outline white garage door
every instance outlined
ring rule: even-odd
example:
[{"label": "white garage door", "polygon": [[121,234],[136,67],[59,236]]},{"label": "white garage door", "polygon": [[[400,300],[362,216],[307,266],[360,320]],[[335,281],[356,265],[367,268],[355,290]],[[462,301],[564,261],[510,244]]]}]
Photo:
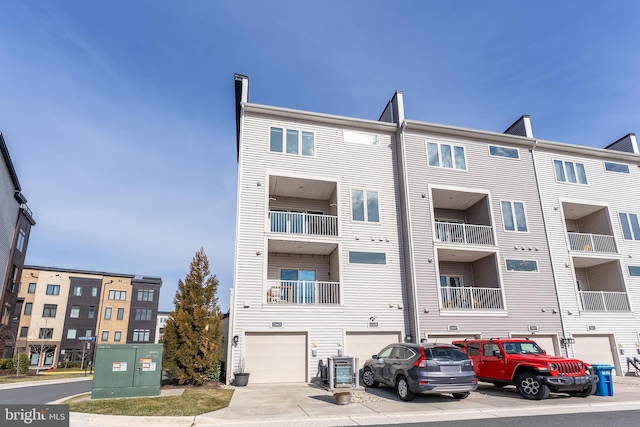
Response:
[{"label": "white garage door", "polygon": [[591,364],[609,364],[615,366],[612,352],[611,337],[607,335],[573,335],[575,342],[573,346],[575,357]]},{"label": "white garage door", "polygon": [[549,335],[526,335],[512,334],[512,338],[528,338],[534,341],[543,349],[548,353],[546,354],[553,356],[558,355],[555,344],[556,340],[555,336]]},{"label": "white garage door", "polygon": [[475,336],[469,335],[433,335],[429,334],[427,343],[432,344],[436,343],[445,344],[450,344],[454,341],[460,341],[466,339],[475,339]]},{"label": "white garage door", "polygon": [[367,359],[371,359],[372,355],[376,354],[385,347],[390,344],[399,342],[401,338],[401,332],[346,332],[345,355],[359,359],[358,364],[360,369]]},{"label": "white garage door", "polygon": [[302,333],[245,333],[245,371],[250,373],[250,383],[274,383],[297,382],[307,382],[307,353],[306,334]]}]

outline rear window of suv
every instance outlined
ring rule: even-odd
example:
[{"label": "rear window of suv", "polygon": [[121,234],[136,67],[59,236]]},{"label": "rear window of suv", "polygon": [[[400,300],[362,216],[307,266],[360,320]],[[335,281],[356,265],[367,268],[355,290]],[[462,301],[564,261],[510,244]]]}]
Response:
[{"label": "rear window of suv", "polygon": [[459,360],[467,360],[469,357],[463,352],[455,348],[447,347],[434,347],[432,348],[425,348],[425,354],[428,360],[433,359],[445,359],[458,361]]}]

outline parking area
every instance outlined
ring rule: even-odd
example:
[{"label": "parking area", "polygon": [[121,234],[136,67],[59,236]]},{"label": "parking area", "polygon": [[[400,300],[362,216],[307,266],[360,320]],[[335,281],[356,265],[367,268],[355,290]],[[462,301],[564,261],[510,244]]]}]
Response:
[{"label": "parking area", "polygon": [[547,399],[539,401],[524,400],[512,385],[500,389],[484,383],[465,400],[457,400],[449,395],[418,395],[411,403],[400,400],[394,389],[387,387],[371,388],[352,391],[353,397],[349,405],[336,405],[331,392],[312,384],[293,383],[272,385],[256,384],[236,389],[230,405],[226,409],[197,417],[196,425],[217,424],[264,424],[281,425],[287,423],[320,426],[328,425],[389,424],[514,416],[518,414],[524,416],[559,413],[608,411],[640,409],[640,377],[614,377],[614,396],[591,396],[587,398],[570,397],[564,394],[553,394]]}]

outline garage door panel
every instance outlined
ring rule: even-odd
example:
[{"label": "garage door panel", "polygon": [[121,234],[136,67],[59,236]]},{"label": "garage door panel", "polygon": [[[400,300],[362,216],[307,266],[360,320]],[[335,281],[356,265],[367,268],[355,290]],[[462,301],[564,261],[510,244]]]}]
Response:
[{"label": "garage door panel", "polygon": [[390,344],[399,342],[401,338],[401,332],[378,332],[374,333],[360,332],[347,332],[346,336],[345,351],[345,355],[360,359],[359,360],[359,367],[362,367],[366,360],[370,359],[372,355],[376,354],[385,347]]},{"label": "garage door panel", "polygon": [[590,364],[609,364],[615,366],[611,346],[610,337],[606,335],[587,335],[583,336],[577,335],[573,335],[575,342],[573,346],[575,357],[580,359]]},{"label": "garage door panel", "polygon": [[306,342],[306,334],[300,333],[293,333],[289,334],[283,333],[245,333],[245,370],[250,373],[250,383],[272,383],[303,382],[307,381],[306,369],[307,365]]}]

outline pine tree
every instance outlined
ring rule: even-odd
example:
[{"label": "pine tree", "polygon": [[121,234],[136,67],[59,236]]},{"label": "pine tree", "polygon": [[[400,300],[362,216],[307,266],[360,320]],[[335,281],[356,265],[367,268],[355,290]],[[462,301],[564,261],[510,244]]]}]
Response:
[{"label": "pine tree", "polygon": [[164,347],[163,368],[176,377],[180,384],[190,384],[201,385],[214,370],[222,357],[223,351],[223,337],[222,314],[218,305],[217,290],[219,283],[215,275],[211,275],[209,268],[209,261],[202,247],[196,253],[190,265],[190,271],[184,281],[178,280],[178,288],[174,300],[175,310],[170,313],[165,328],[163,340]]}]

